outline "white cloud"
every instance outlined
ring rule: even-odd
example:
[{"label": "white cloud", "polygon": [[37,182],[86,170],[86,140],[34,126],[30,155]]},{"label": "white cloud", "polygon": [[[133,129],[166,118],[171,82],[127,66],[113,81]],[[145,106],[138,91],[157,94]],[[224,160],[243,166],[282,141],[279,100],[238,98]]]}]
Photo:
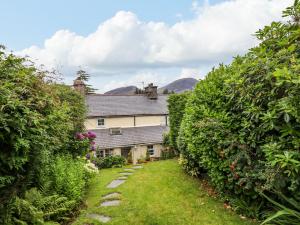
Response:
[{"label": "white cloud", "polygon": [[199,68],[182,68],[180,75],[178,78],[180,79],[183,78],[192,78],[201,79],[199,78],[203,77],[203,73],[202,75]]},{"label": "white cloud", "polygon": [[[28,55],[38,62],[44,64],[49,68],[56,68],[60,66],[72,70],[81,66],[96,75],[104,75],[131,71],[138,76],[142,76],[140,72],[146,69],[156,68],[198,68],[222,62],[228,62],[235,54],[242,54],[257,43],[252,35],[260,28],[274,20],[281,20],[281,11],[291,4],[293,0],[229,0],[214,5],[207,2],[201,6],[195,1],[192,7],[195,14],[193,19],[182,20],[171,26],[163,22],[148,22],[142,21],[132,12],[119,11],[111,18],[100,24],[96,31],[86,36],[81,36],[68,30],[59,30],[51,37],[45,41],[43,47],[32,46],[23,50],[19,54]],[[186,76],[187,70],[183,69],[180,76]]]}]

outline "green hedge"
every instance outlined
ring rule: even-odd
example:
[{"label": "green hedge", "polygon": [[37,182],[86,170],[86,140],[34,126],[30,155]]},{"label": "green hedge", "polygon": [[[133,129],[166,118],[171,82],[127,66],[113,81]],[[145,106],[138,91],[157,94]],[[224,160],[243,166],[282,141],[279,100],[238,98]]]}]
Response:
[{"label": "green hedge", "polygon": [[168,103],[169,121],[170,131],[168,135],[168,144],[173,148],[177,150],[178,149],[177,144],[177,139],[181,122],[183,117],[187,100],[190,94],[190,92],[183,92],[185,93],[173,94],[169,95],[168,99]]},{"label": "green hedge", "polygon": [[189,98],[180,130],[180,135],[178,142],[182,156],[181,163],[194,176],[206,171],[212,183],[220,193],[224,193],[238,209],[250,216],[259,217],[260,209],[266,204],[259,192],[276,190],[290,196],[299,198],[300,184],[300,57],[300,30],[298,18],[300,14],[299,3],[296,1],[296,9],[285,14],[293,15],[289,23],[276,22],[255,33],[260,42],[259,46],[253,48],[244,56],[237,56],[229,66],[221,65],[209,73],[205,79],[199,82]]}]

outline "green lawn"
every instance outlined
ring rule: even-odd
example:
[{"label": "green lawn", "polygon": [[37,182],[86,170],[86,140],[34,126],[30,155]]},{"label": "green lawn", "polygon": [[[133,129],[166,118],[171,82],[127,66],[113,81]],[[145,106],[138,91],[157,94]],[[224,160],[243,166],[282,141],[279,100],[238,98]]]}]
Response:
[{"label": "green lawn", "polygon": [[[124,169],[118,168],[101,170],[99,174],[93,180],[86,197],[87,209],[82,211],[80,215],[74,224],[78,225],[91,224],[101,224],[100,222],[86,217],[87,213],[96,213],[111,216],[112,220],[106,224],[131,225],[198,225],[238,225],[255,224],[249,221],[240,219],[235,213],[223,208],[223,203],[207,196],[206,192],[202,189],[199,180],[193,178],[185,174],[175,160],[162,161],[145,164],[143,169],[139,169],[132,175],[128,179],[124,184],[115,189],[107,189],[106,185],[119,176],[118,173]],[[101,200],[101,196],[116,191],[122,194],[120,206],[104,207],[99,207]]]}]

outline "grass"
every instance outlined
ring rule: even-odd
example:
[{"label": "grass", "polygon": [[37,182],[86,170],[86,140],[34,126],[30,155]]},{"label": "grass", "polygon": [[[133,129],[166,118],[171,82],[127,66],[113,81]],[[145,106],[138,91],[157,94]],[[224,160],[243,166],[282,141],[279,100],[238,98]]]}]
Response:
[{"label": "grass", "polygon": [[[118,173],[124,170],[119,168],[101,170],[99,174],[93,180],[86,197],[87,209],[82,211],[79,217],[74,223],[75,225],[92,224],[102,224],[95,220],[85,217],[89,213],[96,213],[111,216],[112,220],[107,224],[130,225],[212,225],[249,225],[254,223],[250,221],[241,219],[238,215],[231,211],[224,209],[222,202],[208,196],[205,191],[201,188],[200,181],[185,174],[175,160],[166,160],[145,164],[143,169],[138,170],[132,175],[130,175],[127,181],[116,189],[107,189],[106,185],[114,179],[119,177]],[[101,196],[113,192],[118,192],[122,194],[121,199],[121,203],[119,206],[107,207],[99,207]]]}]

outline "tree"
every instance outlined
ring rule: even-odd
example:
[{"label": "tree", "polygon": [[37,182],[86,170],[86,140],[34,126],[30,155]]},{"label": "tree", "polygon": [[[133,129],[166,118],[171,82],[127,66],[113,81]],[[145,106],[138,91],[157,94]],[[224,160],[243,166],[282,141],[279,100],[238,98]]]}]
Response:
[{"label": "tree", "polygon": [[77,79],[79,79],[85,82],[85,93],[87,94],[91,94],[96,93],[94,92],[98,89],[92,88],[92,85],[87,84],[88,80],[89,82],[90,76],[86,71],[80,69],[80,70],[77,71],[76,76],[77,74]]}]

